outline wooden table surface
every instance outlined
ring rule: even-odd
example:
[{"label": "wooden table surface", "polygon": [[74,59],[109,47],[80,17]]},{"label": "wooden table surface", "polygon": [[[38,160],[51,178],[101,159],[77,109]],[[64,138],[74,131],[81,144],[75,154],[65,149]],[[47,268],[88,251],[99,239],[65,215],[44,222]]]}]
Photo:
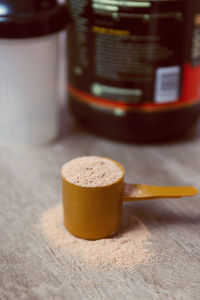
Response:
[{"label": "wooden table surface", "polygon": [[66,121],[63,128],[63,133],[57,142],[45,146],[24,148],[3,146],[0,147],[0,294],[0,300],[9,299],[175,299],[200,299],[200,197],[171,200],[158,200],[129,204],[128,208],[146,227],[150,234],[151,248],[154,254],[149,261],[123,269],[109,265],[103,268],[77,260],[73,253],[63,250],[49,240],[40,227],[42,216],[50,210],[61,205],[61,185],[60,170],[63,163],[75,157],[86,155],[100,155],[111,157],[123,164],[126,170],[126,181],[162,185],[193,185],[200,189],[200,135],[198,131],[195,135],[171,144],[151,145],[138,145],[121,143],[94,136],[83,129],[73,121],[70,115],[66,113]]}]

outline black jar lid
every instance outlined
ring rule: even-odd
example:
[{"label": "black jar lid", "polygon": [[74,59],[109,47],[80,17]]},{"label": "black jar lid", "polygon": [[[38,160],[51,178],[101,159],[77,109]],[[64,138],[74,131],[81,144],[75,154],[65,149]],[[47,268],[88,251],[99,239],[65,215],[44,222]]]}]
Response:
[{"label": "black jar lid", "polygon": [[0,38],[26,38],[37,37],[52,34],[61,30],[65,27],[68,19],[67,11],[66,6],[58,3],[57,0],[0,0]]}]

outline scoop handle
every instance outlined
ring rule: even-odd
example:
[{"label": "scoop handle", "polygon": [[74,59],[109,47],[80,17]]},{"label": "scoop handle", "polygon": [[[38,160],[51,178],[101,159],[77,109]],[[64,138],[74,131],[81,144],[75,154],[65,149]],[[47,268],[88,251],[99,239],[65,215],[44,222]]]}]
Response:
[{"label": "scoop handle", "polygon": [[124,190],[122,196],[123,201],[136,201],[147,200],[165,198],[179,198],[189,196],[194,196],[198,194],[198,190],[196,188],[192,187],[169,187],[155,186],[139,184],[129,184],[125,183],[124,186]]}]

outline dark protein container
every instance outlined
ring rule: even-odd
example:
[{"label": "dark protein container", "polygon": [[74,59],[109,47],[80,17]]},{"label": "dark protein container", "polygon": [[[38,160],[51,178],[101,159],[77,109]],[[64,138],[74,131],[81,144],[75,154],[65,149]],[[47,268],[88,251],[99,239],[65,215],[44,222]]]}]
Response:
[{"label": "dark protein container", "polygon": [[68,0],[69,12],[71,17],[71,21],[68,27],[68,53],[70,106],[73,114],[92,129],[99,133],[112,138],[144,142],[159,141],[166,140],[184,132],[195,124],[200,114],[200,0],[164,0],[160,1],[130,0]]}]

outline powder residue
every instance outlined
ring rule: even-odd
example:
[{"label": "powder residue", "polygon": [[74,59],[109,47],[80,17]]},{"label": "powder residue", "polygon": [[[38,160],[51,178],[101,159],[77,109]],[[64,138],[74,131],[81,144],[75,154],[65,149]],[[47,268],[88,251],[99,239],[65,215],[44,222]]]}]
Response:
[{"label": "powder residue", "polygon": [[134,184],[130,184],[124,183],[124,185],[123,196],[132,197],[138,197],[138,198],[144,195],[144,190],[140,190],[142,189],[140,187],[136,187]]},{"label": "powder residue", "polygon": [[134,185],[125,183],[124,184],[123,196],[133,196],[135,191]]},{"label": "powder residue", "polygon": [[80,157],[72,160],[68,162],[63,166],[62,171],[62,175],[65,179],[71,183],[81,186],[86,187],[97,187],[109,185],[117,181],[123,176],[123,172],[121,168],[111,160],[104,158],[96,156],[83,156],[85,157]]},{"label": "powder residue", "polygon": [[43,233],[46,237],[53,247],[58,247],[65,253],[69,253],[76,255],[87,263],[90,263],[98,267],[106,267],[111,266],[123,269],[128,268],[134,268],[135,265],[147,263],[153,256],[152,245],[150,241],[150,233],[145,225],[135,216],[130,211],[125,209],[121,230],[115,235],[113,237],[94,241],[91,241],[79,239],[71,235],[64,227],[62,213],[62,206],[59,205],[44,213],[39,226]]}]

